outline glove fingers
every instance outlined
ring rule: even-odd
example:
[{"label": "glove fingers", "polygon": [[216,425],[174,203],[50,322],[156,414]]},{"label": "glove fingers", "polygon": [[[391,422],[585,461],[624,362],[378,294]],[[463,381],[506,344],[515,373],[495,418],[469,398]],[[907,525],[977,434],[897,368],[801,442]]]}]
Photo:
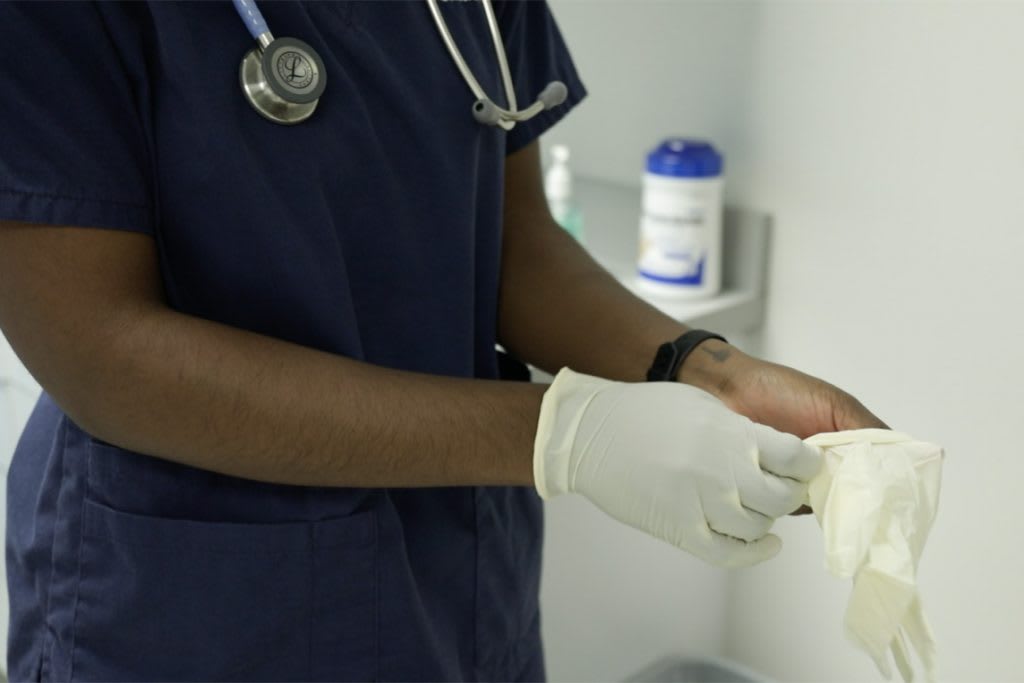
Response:
[{"label": "glove fingers", "polygon": [[787,478],[783,478],[755,468],[743,468],[736,471],[737,485],[743,506],[772,518],[777,518],[790,514],[801,506],[807,499],[807,484]]},{"label": "glove fingers", "polygon": [[817,448],[805,443],[793,435],[777,431],[769,427],[757,424],[753,424],[761,469],[781,477],[785,477],[802,482],[809,482],[821,469],[821,454]]},{"label": "glove fingers", "polygon": [[781,550],[782,544],[781,539],[772,533],[752,542],[746,542],[716,533],[710,529],[705,544],[702,549],[701,558],[720,567],[735,568],[751,566],[772,558]]},{"label": "glove fingers", "polygon": [[756,541],[766,535],[774,522],[774,519],[757,511],[738,506],[730,506],[717,510],[713,510],[705,506],[708,526],[713,533],[746,542]]}]

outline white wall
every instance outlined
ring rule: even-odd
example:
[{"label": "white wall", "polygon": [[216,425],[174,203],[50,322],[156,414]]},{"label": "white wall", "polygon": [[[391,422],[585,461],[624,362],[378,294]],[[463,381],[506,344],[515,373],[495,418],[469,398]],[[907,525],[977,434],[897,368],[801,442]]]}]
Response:
[{"label": "white wall", "polygon": [[[894,427],[942,444],[949,450],[940,515],[921,567],[921,588],[937,636],[943,680],[1024,680],[1016,649],[1024,629],[1024,592],[1019,588],[1024,561],[1015,505],[1024,465],[1016,428],[1024,415],[1023,280],[1019,265],[1024,244],[1024,2],[930,2],[587,3],[555,0],[553,5],[593,98],[548,137],[571,144],[577,171],[636,184],[644,153],[660,136],[682,132],[709,136],[725,150],[729,201],[771,212],[776,219],[767,322],[760,343],[767,356],[829,379],[860,397]],[[726,653],[780,680],[847,681],[881,680],[868,660],[843,639],[840,622],[849,588],[824,573],[819,533],[811,518],[779,523],[786,546],[780,558],[760,568],[732,575],[725,601],[716,607],[726,613]],[[575,652],[564,670],[584,666],[592,652]],[[694,581],[672,603],[706,590]],[[564,643],[551,641],[551,659],[564,656]],[[712,575],[708,597],[721,596]],[[630,613],[629,620],[643,624],[644,614]],[[695,625],[685,615],[679,633]],[[560,609],[549,595],[548,614]]]},{"label": "white wall", "polygon": [[[1022,334],[1024,330],[1024,200],[1024,3],[919,3],[766,3],[759,5],[747,146],[736,151],[733,180],[739,195],[776,213],[777,239],[764,344],[770,356],[826,377],[854,391],[893,426],[944,445],[948,451],[940,515],[921,568],[921,590],[938,639],[944,680],[1024,680],[1017,649],[1024,631],[1023,548],[1015,519],[1024,467],[1018,426],[1024,416]],[[843,641],[838,622],[847,591],[820,571],[818,534],[811,524],[791,523],[786,528],[790,551],[784,560],[744,575],[734,586],[732,653],[778,677],[795,680],[871,680],[878,674]]]},{"label": "white wall", "polygon": [[757,17],[750,5],[739,2],[682,2],[675,0],[633,2],[588,0],[549,0],[589,94],[582,105],[545,136],[545,143],[562,142],[571,146],[573,169],[586,175],[639,186],[647,152],[668,135],[694,135],[711,137],[728,157],[745,139],[747,87],[740,87],[751,80],[754,21]]},{"label": "white wall", "polygon": [[613,521],[580,497],[569,496],[551,500],[546,506],[546,533],[542,593],[543,627],[549,679],[553,681],[622,681],[659,657],[673,653],[720,653],[725,651],[727,582],[721,573],[659,541],[655,541]]}]

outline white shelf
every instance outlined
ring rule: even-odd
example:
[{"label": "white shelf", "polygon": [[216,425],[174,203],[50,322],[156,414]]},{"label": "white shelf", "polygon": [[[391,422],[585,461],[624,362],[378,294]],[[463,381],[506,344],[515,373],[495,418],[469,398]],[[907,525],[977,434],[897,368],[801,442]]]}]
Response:
[{"label": "white shelf", "polygon": [[641,201],[641,189],[586,177],[576,177],[573,193],[584,215],[585,245],[596,260],[633,292],[672,317],[688,325],[723,332],[747,332],[757,329],[763,321],[767,264],[771,233],[771,217],[765,214],[737,207],[726,207],[723,218],[723,288],[720,294],[712,298],[696,300],[663,299],[635,289],[635,264]]}]

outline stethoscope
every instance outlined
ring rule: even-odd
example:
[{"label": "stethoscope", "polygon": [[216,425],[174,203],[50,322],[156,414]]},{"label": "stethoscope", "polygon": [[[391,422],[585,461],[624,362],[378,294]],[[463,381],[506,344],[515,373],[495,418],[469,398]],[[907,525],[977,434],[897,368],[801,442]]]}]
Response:
[{"label": "stethoscope", "polygon": [[[258,45],[244,55],[240,68],[241,87],[247,99],[259,114],[273,122],[287,125],[301,123],[312,115],[325,88],[326,74],[322,59],[311,46],[300,40],[288,37],[274,38],[254,0],[233,0],[235,8]],[[504,46],[490,0],[481,0],[496,52],[508,105],[507,109],[497,105],[486,94],[473,74],[458,48],[439,9],[437,0],[426,0],[438,30],[457,68],[476,99],[472,107],[473,116],[482,124],[497,125],[506,130],[511,130],[517,122],[529,120],[542,111],[558,106],[566,99],[567,89],[562,81],[551,81],[532,104],[524,110],[518,109]]]}]

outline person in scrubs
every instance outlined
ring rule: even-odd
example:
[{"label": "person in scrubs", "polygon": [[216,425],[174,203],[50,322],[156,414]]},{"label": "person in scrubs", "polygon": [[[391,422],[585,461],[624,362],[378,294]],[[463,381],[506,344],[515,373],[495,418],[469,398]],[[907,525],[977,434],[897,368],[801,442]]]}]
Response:
[{"label": "person in scrubs", "polygon": [[[282,126],[258,115],[239,89],[239,62],[254,43],[230,3],[3,3],[0,12],[0,327],[44,391],[21,438],[9,472],[6,550],[10,604],[9,676],[17,680],[542,680],[544,672],[538,610],[543,494],[577,491],[639,529],[701,552],[670,512],[661,531],[635,511],[688,487],[661,489],[652,453],[671,465],[677,449],[685,481],[703,482],[721,461],[757,468],[758,448],[725,444],[719,433],[761,429],[794,442],[816,432],[881,424],[852,397],[817,379],[750,357],[717,338],[705,339],[665,383],[643,382],[659,348],[687,329],[628,293],[551,220],[542,190],[537,139],[586,95],[546,4],[494,1],[518,101],[529,102],[553,79],[566,84],[566,101],[507,131],[475,120],[471,96],[422,2],[267,3],[261,9],[276,33],[305,40],[322,58],[328,84],[313,116],[298,125]],[[443,2],[441,11],[463,56],[486,91],[498,101],[503,82],[481,3]],[[580,419],[561,424],[580,382],[559,394],[531,382],[501,381],[496,342],[522,360],[552,372],[567,366],[590,377]],[[720,564],[742,564],[767,529],[717,534]],[[631,474],[611,483],[589,455],[600,444],[604,464],[630,462]],[[573,435],[598,435],[595,409],[618,429],[591,440]],[[562,457],[571,458],[574,477],[559,485]],[[568,447],[540,446],[558,436]]]}]

